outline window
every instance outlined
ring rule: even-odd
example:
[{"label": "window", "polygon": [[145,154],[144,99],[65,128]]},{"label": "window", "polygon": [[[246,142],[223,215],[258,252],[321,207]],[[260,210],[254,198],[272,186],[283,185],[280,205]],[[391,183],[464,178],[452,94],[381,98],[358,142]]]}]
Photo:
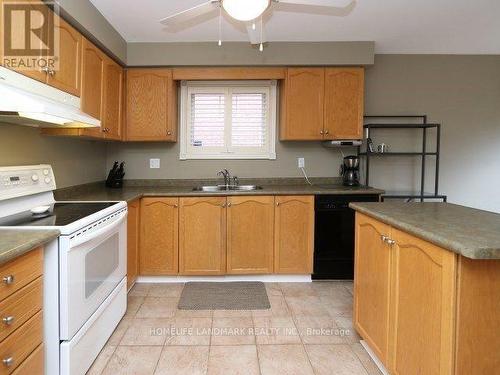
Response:
[{"label": "window", "polygon": [[215,82],[183,81],[181,87],[181,144],[180,159],[275,159],[276,97],[276,81],[233,81]]}]

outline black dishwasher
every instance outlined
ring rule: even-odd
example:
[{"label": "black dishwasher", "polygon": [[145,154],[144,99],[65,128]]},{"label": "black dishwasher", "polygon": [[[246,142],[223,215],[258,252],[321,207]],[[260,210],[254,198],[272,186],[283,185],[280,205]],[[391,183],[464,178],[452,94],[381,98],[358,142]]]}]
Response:
[{"label": "black dishwasher", "polygon": [[312,279],[327,279],[352,280],[354,276],[354,248],[355,212],[347,206],[352,202],[376,202],[380,199],[378,195],[317,195],[315,198],[315,235],[314,258],[314,268]]}]

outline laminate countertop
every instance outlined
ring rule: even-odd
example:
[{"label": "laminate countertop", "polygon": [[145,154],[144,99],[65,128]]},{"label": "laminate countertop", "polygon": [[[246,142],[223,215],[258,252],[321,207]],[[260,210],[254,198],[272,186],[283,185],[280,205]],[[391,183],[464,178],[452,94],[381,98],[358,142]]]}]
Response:
[{"label": "laminate countertop", "polygon": [[169,196],[189,197],[196,196],[232,196],[241,195],[245,196],[252,195],[321,195],[325,194],[340,195],[382,195],[385,191],[365,186],[353,187],[346,187],[339,183],[313,183],[313,186],[288,180],[281,181],[277,180],[263,180],[241,181],[240,185],[252,184],[262,186],[262,189],[250,191],[232,191],[204,192],[192,190],[196,186],[217,184],[217,182],[210,181],[184,180],[178,182],[161,180],[155,183],[154,180],[144,181],[144,186],[139,186],[140,182],[130,183],[119,189],[106,188],[101,184],[62,189],[56,192],[56,199],[60,201],[76,200],[93,201],[125,201],[130,202],[142,197]]},{"label": "laminate countertop", "polygon": [[21,229],[17,230],[5,229],[0,229],[0,265],[8,262],[42,245],[58,237],[60,233],[59,230],[25,230]]},{"label": "laminate countertop", "polygon": [[359,212],[365,214],[389,225],[470,259],[500,259],[500,214],[485,211],[448,203],[433,203],[429,202],[421,203],[386,202],[378,203],[351,203],[350,207]]}]

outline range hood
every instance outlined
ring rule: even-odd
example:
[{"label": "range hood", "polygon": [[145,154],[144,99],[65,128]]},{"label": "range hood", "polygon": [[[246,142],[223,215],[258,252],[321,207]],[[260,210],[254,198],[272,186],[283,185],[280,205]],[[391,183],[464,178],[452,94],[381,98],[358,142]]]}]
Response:
[{"label": "range hood", "polygon": [[101,127],[101,121],[86,114],[80,110],[80,98],[67,93],[0,66],[0,122],[39,127],[78,128]]}]

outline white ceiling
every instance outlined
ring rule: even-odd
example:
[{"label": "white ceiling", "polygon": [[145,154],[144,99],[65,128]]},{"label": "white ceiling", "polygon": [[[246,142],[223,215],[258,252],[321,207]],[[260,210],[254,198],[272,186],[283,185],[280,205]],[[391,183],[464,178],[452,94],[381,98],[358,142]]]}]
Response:
[{"label": "white ceiling", "polygon": [[[485,54],[500,54],[500,0],[358,0],[348,15],[331,15],[305,14],[280,11],[275,11],[268,15],[264,28],[269,42],[278,41],[375,41],[376,53]],[[205,0],[90,0],[123,37],[128,42],[189,42],[214,41],[218,39],[218,25],[217,12],[211,17],[207,17],[200,23],[177,30],[169,30],[159,23],[160,19],[174,13],[205,2]],[[247,35],[243,25],[225,19],[223,26],[223,41],[247,41]]]}]

